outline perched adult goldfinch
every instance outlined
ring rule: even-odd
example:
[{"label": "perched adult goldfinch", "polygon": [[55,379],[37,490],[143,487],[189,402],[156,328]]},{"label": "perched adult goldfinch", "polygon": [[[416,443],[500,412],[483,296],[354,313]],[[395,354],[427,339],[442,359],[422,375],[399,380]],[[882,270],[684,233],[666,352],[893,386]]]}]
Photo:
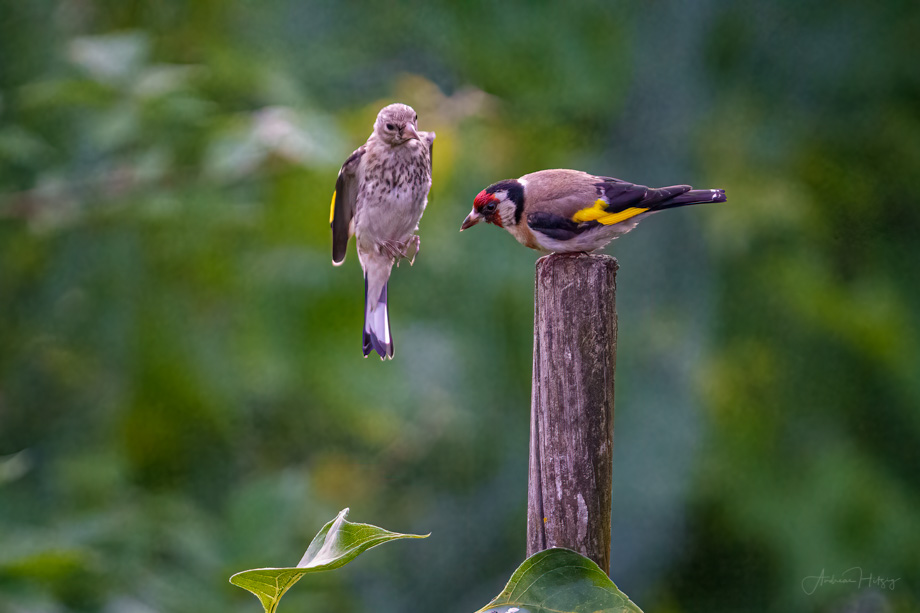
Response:
[{"label": "perched adult goldfinch", "polygon": [[461,231],[485,221],[506,229],[523,245],[543,252],[589,252],[603,247],[615,238],[632,230],[643,218],[662,210],[701,203],[726,201],[724,189],[693,190],[687,184],[653,189],[610,177],[593,175],[581,171],[556,169],[530,173],[519,178],[498,182],[488,187],[476,196],[472,210],[462,224]]},{"label": "perched adult goldfinch", "polygon": [[392,266],[401,258],[408,258],[412,264],[420,246],[420,238],[415,233],[425,208],[431,183],[431,167],[434,132],[418,131],[417,115],[411,107],[403,104],[391,104],[380,110],[369,139],[347,159],[339,172],[332,200],[330,216],[333,238],[332,243],[333,265],[344,263],[348,241],[353,234],[356,238],[356,251],[364,273],[365,285],[365,318],[363,332],[363,353],[366,358],[374,349],[382,359],[393,358],[394,350],[387,310],[387,285]]}]

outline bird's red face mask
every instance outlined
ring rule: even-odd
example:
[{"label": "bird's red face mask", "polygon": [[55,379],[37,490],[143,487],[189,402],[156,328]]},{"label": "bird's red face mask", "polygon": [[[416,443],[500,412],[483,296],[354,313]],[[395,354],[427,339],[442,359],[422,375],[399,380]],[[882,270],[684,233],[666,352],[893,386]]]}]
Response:
[{"label": "bird's red face mask", "polygon": [[493,194],[483,190],[475,197],[472,211],[466,218],[461,226],[461,231],[473,226],[483,221],[503,227],[500,215],[498,215],[498,206],[499,200]]}]

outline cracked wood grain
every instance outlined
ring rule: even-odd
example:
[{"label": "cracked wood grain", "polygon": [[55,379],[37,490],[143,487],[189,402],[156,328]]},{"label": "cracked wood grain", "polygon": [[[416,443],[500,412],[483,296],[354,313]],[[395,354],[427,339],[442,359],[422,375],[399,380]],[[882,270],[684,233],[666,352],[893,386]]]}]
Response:
[{"label": "cracked wood grain", "polygon": [[527,556],[551,547],[565,547],[586,555],[609,574],[612,484],[612,456],[617,325],[615,298],[616,259],[606,255],[554,254],[539,259],[536,266],[533,375],[528,503]]}]

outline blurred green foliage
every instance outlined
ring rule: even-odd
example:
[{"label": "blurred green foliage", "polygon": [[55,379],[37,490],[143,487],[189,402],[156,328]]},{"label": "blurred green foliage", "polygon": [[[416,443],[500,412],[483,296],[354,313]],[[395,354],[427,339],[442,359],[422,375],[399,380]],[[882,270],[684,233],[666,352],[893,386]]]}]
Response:
[{"label": "blurred green foliage", "polygon": [[[0,611],[248,611],[251,597],[225,582],[234,571],[295,560],[317,525],[345,505],[381,525],[434,536],[412,548],[393,547],[290,594],[285,606],[340,611],[473,610],[492,597],[524,556],[533,255],[493,227],[457,234],[474,194],[493,181],[548,167],[576,167],[655,185],[682,183],[727,189],[729,204],[676,211],[650,220],[609,249],[621,260],[612,569],[618,585],[647,611],[913,611],[920,603],[914,580],[920,572],[920,353],[919,210],[911,193],[920,163],[920,74],[916,69],[920,12],[916,3],[796,2],[425,2],[36,0],[0,6]],[[391,286],[395,362],[360,359],[362,282],[354,253],[340,270],[331,267],[327,209],[339,163],[366,137],[378,108],[395,99],[415,106],[423,129],[438,131],[432,200],[421,225],[422,250],[415,267],[396,269]],[[830,585],[805,595],[802,578],[853,568],[901,580],[891,592]]]}]

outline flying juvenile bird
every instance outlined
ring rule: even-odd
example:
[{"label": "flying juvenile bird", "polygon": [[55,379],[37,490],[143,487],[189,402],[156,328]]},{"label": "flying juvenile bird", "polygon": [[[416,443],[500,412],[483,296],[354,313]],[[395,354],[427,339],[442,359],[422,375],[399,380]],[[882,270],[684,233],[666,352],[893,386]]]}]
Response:
[{"label": "flying juvenile bird", "polygon": [[615,238],[632,230],[643,218],[662,210],[701,203],[726,201],[724,189],[693,190],[687,184],[660,188],[650,188],[605,176],[597,176],[580,171],[555,169],[536,172],[490,185],[476,196],[472,210],[461,225],[462,231],[484,220],[507,230],[523,245],[543,252],[589,252],[603,247]]},{"label": "flying juvenile bird", "polygon": [[365,285],[365,318],[363,332],[363,353],[366,358],[374,349],[382,359],[393,358],[394,350],[387,310],[387,285],[393,264],[406,257],[412,264],[420,246],[420,238],[415,233],[425,208],[431,183],[431,167],[434,132],[418,131],[417,115],[411,107],[398,103],[385,106],[377,116],[373,131],[365,144],[352,153],[339,172],[331,205],[332,249],[334,266],[344,263],[349,238],[355,235],[357,254],[364,273]]}]

